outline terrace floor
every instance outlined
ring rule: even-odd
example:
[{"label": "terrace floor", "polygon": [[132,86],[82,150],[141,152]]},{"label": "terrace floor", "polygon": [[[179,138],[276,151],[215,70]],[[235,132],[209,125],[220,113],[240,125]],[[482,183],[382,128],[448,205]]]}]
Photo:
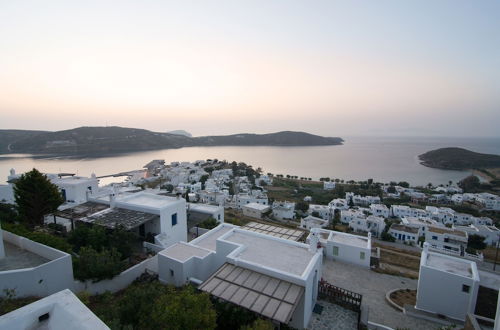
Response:
[{"label": "terrace floor", "polygon": [[388,326],[395,329],[400,328],[416,330],[438,329],[441,325],[437,323],[408,316],[393,308],[386,302],[385,297],[386,293],[391,290],[401,288],[407,288],[415,290],[417,287],[417,280],[413,280],[408,278],[377,273],[368,269],[345,263],[324,258],[322,276],[325,280],[334,285],[363,295],[363,302],[369,306],[369,321]]},{"label": "terrace floor", "polygon": [[31,252],[22,249],[14,245],[4,241],[5,254],[6,254],[5,258],[0,259],[0,271],[4,271],[18,269],[35,267],[45,263],[49,261],[49,260]]}]

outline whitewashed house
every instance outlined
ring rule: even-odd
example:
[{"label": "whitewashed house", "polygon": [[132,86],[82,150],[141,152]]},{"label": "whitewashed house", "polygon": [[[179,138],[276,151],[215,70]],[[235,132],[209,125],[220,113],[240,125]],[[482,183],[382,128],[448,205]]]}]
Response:
[{"label": "whitewashed house", "polygon": [[306,217],[301,219],[301,222],[300,227],[307,230],[311,230],[313,228],[324,228],[328,226],[330,221],[309,215]]},{"label": "whitewashed house", "polygon": [[370,267],[371,249],[371,235],[369,232],[368,237],[363,237],[336,231],[327,230],[325,229],[313,228],[306,241],[312,244],[316,236],[323,250],[323,254],[329,258],[354,264],[368,268]]},{"label": "whitewashed house", "polygon": [[335,189],[336,184],[335,183],[334,181],[324,181],[323,184],[323,189],[326,190],[331,190]]},{"label": "whitewashed house", "polygon": [[371,215],[365,218],[355,218],[349,222],[349,227],[355,232],[366,233],[370,233],[376,237],[380,237],[380,236],[385,228],[386,224],[385,223],[385,218]]},{"label": "whitewashed house", "polygon": [[453,228],[467,233],[469,237],[469,235],[479,235],[484,237],[485,239],[484,241],[486,244],[495,246],[500,238],[500,231],[497,227],[493,226],[481,225],[470,225],[468,226],[454,226]]},{"label": "whitewashed house", "polygon": [[496,195],[489,193],[480,193],[475,195],[475,200],[479,203],[483,205],[485,209],[494,210],[500,210],[500,197]]},{"label": "whitewashed house", "polygon": [[321,277],[322,265],[322,251],[315,244],[309,245],[248,230],[224,223],[188,243],[181,242],[173,245],[158,254],[158,268],[160,281],[178,286],[189,282],[197,284],[199,289],[219,298],[255,312],[274,321],[302,329],[308,326],[317,298],[318,282]]},{"label": "whitewashed house", "polygon": [[373,215],[376,216],[387,218],[389,217],[389,208],[387,208],[387,206],[383,204],[371,204],[370,206],[370,210]]},{"label": "whitewashed house", "polygon": [[330,202],[329,203],[328,205],[333,211],[337,209],[341,210],[345,210],[349,209],[349,205],[347,200],[345,199],[335,199]]},{"label": "whitewashed house", "polygon": [[272,214],[275,219],[282,220],[290,220],[295,219],[295,203],[291,202],[283,201],[275,201],[272,206]]},{"label": "whitewashed house", "polygon": [[109,327],[103,322],[89,309],[68,289],[63,290],[24,306],[4,315],[0,316],[0,329],[18,330],[35,329],[40,329],[63,330],[69,329],[80,330],[109,330]]},{"label": "whitewashed house", "polygon": [[309,204],[308,214],[313,215],[313,213],[317,213],[319,217],[325,220],[329,220],[333,217],[333,213],[331,209],[326,205],[313,204]]},{"label": "whitewashed house", "polygon": [[263,217],[271,208],[269,205],[260,204],[256,203],[251,203],[247,204],[242,207],[243,215],[254,218],[258,219],[262,219]]},{"label": "whitewashed house", "polygon": [[267,195],[259,190],[260,191],[255,191],[255,193],[252,192],[251,194],[247,193],[241,193],[233,196],[233,201],[238,209],[242,209],[243,206],[250,203],[255,203],[265,205],[269,205],[268,199]]},{"label": "whitewashed house", "polygon": [[359,219],[366,219],[367,215],[362,211],[357,209],[349,209],[347,210],[341,210],[341,214],[340,219],[341,223],[345,224],[349,224],[351,221]]},{"label": "whitewashed house", "polygon": [[405,217],[401,218],[401,224],[419,229],[419,236],[424,236],[427,231],[429,226],[445,228],[446,227],[442,224],[436,221],[429,218],[406,217]]},{"label": "whitewashed house", "polygon": [[476,305],[480,279],[478,270],[475,262],[442,254],[429,251],[429,247],[428,243],[424,243],[424,249],[421,256],[417,293],[416,309],[440,315],[444,315],[453,319],[464,321],[468,313],[474,314]]},{"label": "whitewashed house", "polygon": [[347,192],[346,195],[345,200],[346,198],[347,203],[350,203],[351,199],[354,204],[354,205],[363,206],[368,206],[372,204],[379,204],[381,201],[379,196],[365,196],[355,195],[355,194],[351,192]]},{"label": "whitewashed house", "polygon": [[458,254],[462,254],[467,246],[468,238],[467,233],[462,231],[451,228],[429,226],[427,231],[425,234],[425,241],[434,249],[441,250],[445,250],[452,253]]},{"label": "whitewashed house", "polygon": [[397,224],[392,224],[388,231],[388,233],[394,237],[398,241],[404,243],[412,244],[417,245],[418,243],[419,236],[423,235],[422,234],[420,229],[412,226]]}]

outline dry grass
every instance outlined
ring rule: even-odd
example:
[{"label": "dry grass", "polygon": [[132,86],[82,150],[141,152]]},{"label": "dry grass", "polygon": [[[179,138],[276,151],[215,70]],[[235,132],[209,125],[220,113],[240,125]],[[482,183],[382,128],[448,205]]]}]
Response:
[{"label": "dry grass", "polygon": [[403,267],[400,267],[383,263],[381,263],[378,268],[371,269],[374,271],[378,273],[396,276],[406,277],[407,278],[414,279],[418,279],[418,272],[413,271]]},{"label": "dry grass", "polygon": [[418,272],[420,265],[420,258],[418,257],[400,253],[384,249],[380,249],[380,262],[401,267],[406,268],[410,270]]},{"label": "dry grass", "polygon": [[388,250],[399,253],[404,254],[410,255],[411,256],[415,256],[420,258],[421,254],[421,252],[419,251],[414,251],[401,248],[398,248],[391,245],[388,245],[376,242],[373,242],[372,245],[374,247],[378,247],[382,249]]},{"label": "dry grass", "polygon": [[392,293],[391,292],[390,298],[393,302],[402,308],[407,304],[410,305],[414,306],[416,303],[416,299],[417,291],[415,290],[406,289],[402,290],[399,290]]},{"label": "dry grass", "polygon": [[[479,251],[483,253],[485,260],[492,262],[496,261],[495,260],[496,252],[496,247],[488,246],[487,248],[481,251]],[[500,262],[500,252],[499,250],[498,258],[497,262]]]}]

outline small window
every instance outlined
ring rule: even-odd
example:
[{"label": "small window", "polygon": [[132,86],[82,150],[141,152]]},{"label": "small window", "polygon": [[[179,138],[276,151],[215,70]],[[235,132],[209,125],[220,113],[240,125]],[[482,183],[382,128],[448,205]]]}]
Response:
[{"label": "small window", "polygon": [[172,226],[175,226],[177,223],[177,213],[173,213],[175,214],[172,214],[171,219]]},{"label": "small window", "polygon": [[433,241],[434,240],[438,240],[438,237],[436,236],[432,236]]},{"label": "small window", "polygon": [[170,270],[170,274],[173,278],[174,274],[174,272],[171,268]]},{"label": "small window", "polygon": [[469,293],[470,291],[470,286],[468,285],[464,285],[466,284],[462,285],[462,292]]},{"label": "small window", "polygon": [[360,258],[361,260],[365,260],[365,252],[360,252]]},{"label": "small window", "polygon": [[221,217],[219,213],[218,218],[219,221]]},{"label": "small window", "polygon": [[333,254],[334,256],[338,256],[339,248],[337,246],[333,246]]}]

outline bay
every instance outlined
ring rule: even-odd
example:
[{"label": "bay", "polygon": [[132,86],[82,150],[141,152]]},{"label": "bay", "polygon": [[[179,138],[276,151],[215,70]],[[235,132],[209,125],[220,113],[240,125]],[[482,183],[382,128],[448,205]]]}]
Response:
[{"label": "bay", "polygon": [[500,154],[500,138],[467,138],[393,137],[344,137],[344,144],[337,146],[287,147],[231,147],[195,147],[138,152],[94,158],[38,158],[31,155],[17,154],[0,155],[0,182],[5,182],[10,169],[14,168],[18,174],[36,168],[45,173],[59,173],[64,172],[87,176],[94,172],[98,177],[141,168],[152,159],[164,159],[168,163],[174,161],[192,161],[211,158],[240,161],[263,168],[265,173],[270,172],[274,174],[293,175],[315,179],[326,177],[357,181],[372,178],[377,182],[408,181],[413,185],[446,184],[450,181],[456,182],[470,174],[470,171],[456,171],[433,169],[421,165],[418,159],[418,155],[430,150],[445,147],[461,147],[477,152]]}]

